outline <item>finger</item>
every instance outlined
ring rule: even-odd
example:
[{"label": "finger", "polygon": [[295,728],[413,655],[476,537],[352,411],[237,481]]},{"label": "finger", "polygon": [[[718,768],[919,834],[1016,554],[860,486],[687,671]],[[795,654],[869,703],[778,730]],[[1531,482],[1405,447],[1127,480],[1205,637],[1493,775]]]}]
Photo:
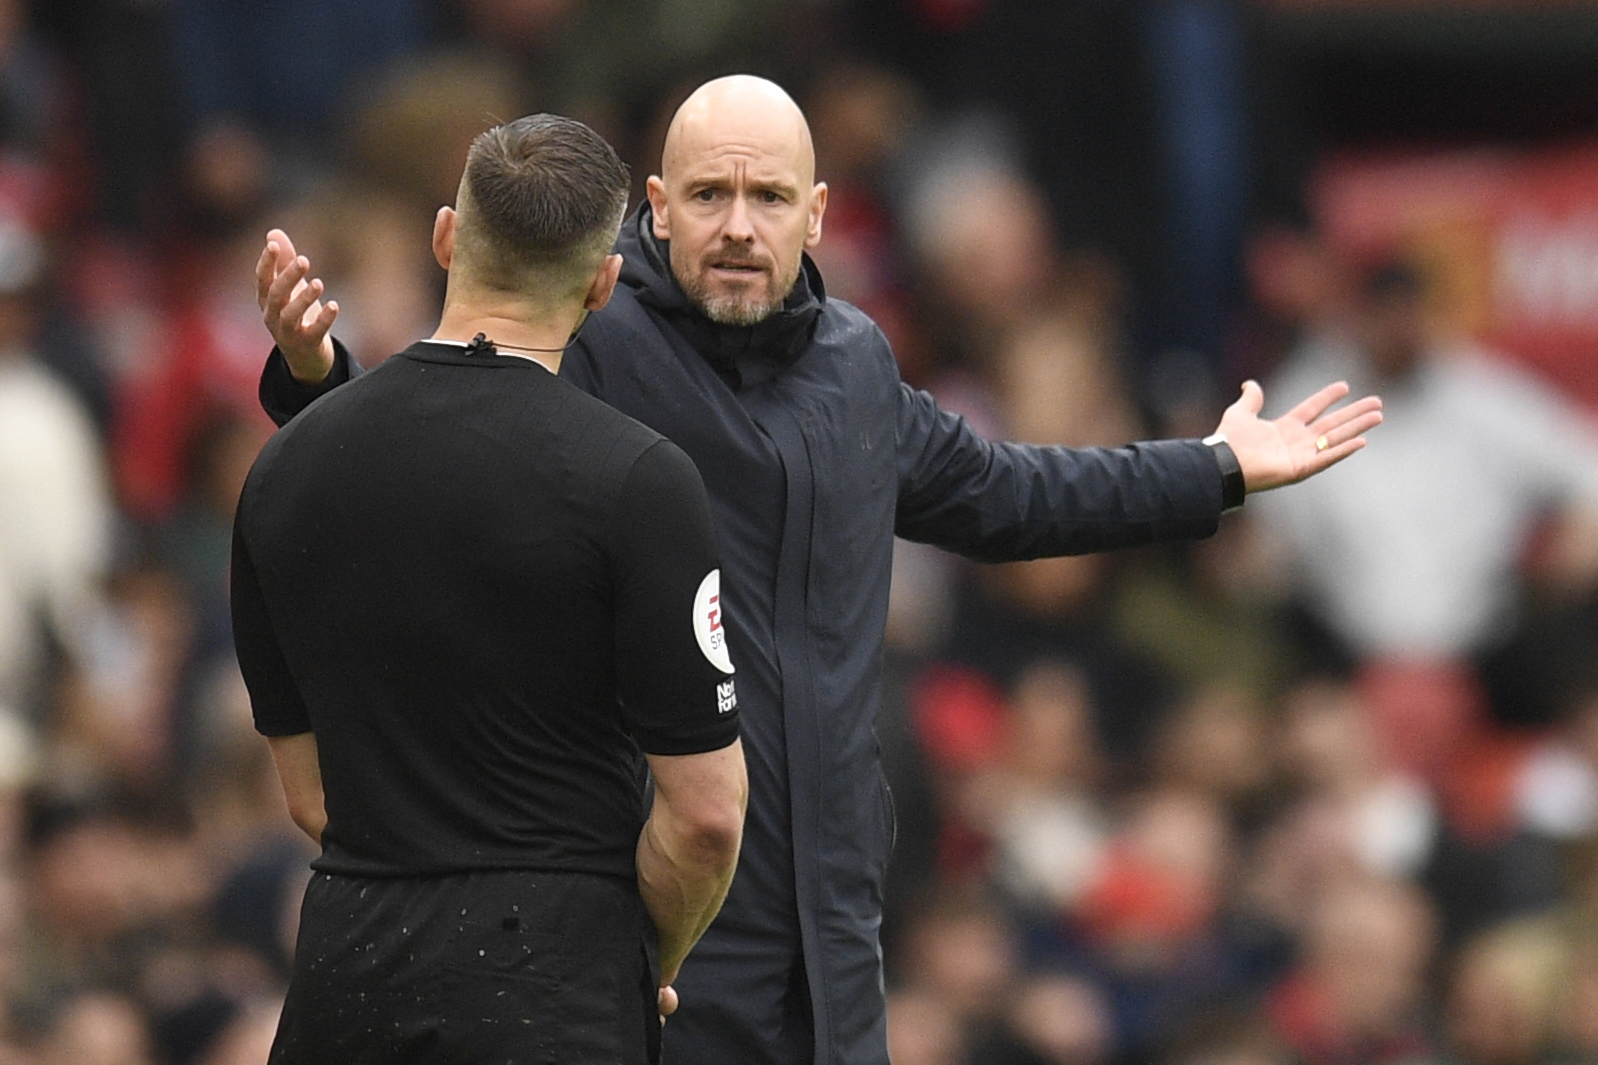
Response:
[{"label": "finger", "polygon": [[1243,382],[1241,395],[1239,401],[1247,412],[1257,416],[1263,408],[1264,400],[1262,387],[1255,381],[1250,379]]},{"label": "finger", "polygon": [[1306,477],[1320,472],[1339,462],[1365,447],[1367,442],[1363,436],[1359,436],[1331,446],[1323,451],[1317,451],[1309,463]]},{"label": "finger", "polygon": [[272,228],[267,235],[268,242],[277,244],[280,250],[279,257],[279,268],[282,268],[297,257],[295,246],[285,231],[278,228]]},{"label": "finger", "polygon": [[1371,413],[1381,413],[1382,403],[1378,397],[1368,396],[1354,403],[1330,411],[1313,422],[1308,428],[1312,433],[1321,434],[1340,428]]},{"label": "finger", "polygon": [[312,279],[299,289],[296,293],[282,309],[281,320],[292,330],[304,330],[308,321],[324,309],[317,304],[324,288],[320,279]]},{"label": "finger", "polygon": [[[1318,434],[1316,438],[1317,451],[1324,451],[1350,440],[1363,435],[1382,423],[1383,418],[1381,410],[1365,410],[1356,417],[1340,419],[1333,425],[1330,417],[1321,420],[1310,431]],[[1322,439],[1327,441],[1327,448],[1323,449],[1318,446]]]},{"label": "finger", "polygon": [[305,335],[308,345],[320,346],[330,331],[338,315],[338,307],[336,302],[332,301],[322,307],[316,316],[305,330]]},{"label": "finger", "polygon": [[1288,412],[1287,416],[1307,425],[1319,418],[1334,404],[1344,398],[1351,389],[1346,382],[1339,381],[1326,386],[1301,402]]},{"label": "finger", "polygon": [[675,1012],[679,1004],[678,996],[673,987],[667,986],[659,988],[657,997],[658,1009],[663,1019]]},{"label": "finger", "polygon": [[263,312],[266,308],[268,295],[271,284],[277,273],[279,246],[268,240],[256,265],[256,276],[258,305]]},{"label": "finger", "polygon": [[263,309],[264,317],[269,329],[275,332],[284,315],[284,309],[299,288],[309,270],[309,262],[303,257],[297,257],[280,271],[269,287],[266,305]]}]

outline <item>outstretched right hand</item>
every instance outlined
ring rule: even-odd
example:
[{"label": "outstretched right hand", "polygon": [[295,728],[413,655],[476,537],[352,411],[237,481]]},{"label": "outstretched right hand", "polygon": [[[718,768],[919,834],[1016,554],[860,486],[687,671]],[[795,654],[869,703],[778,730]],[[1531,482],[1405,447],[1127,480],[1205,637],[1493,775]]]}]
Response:
[{"label": "outstretched right hand", "polygon": [[320,279],[310,277],[310,263],[306,257],[298,255],[288,235],[280,229],[271,229],[256,269],[258,303],[263,313],[263,320],[279,350],[283,353],[293,379],[305,385],[320,385],[332,369],[335,355],[330,330],[338,314],[338,304],[332,301],[321,303],[324,286]]}]

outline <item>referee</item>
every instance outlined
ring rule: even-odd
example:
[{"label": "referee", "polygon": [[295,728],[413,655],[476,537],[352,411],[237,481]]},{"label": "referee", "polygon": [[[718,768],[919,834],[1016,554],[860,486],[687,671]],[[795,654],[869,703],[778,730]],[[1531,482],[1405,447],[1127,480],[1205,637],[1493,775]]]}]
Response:
[{"label": "referee", "polygon": [[232,601],[237,650],[259,731],[268,737],[293,819],[322,846],[303,905],[294,972],[270,1062],[628,1065],[658,1060],[661,1013],[676,1005],[669,986],[684,956],[719,908],[736,864],[747,785],[719,599],[719,574],[705,489],[692,463],[673,443],[556,377],[563,349],[586,314],[608,300],[622,261],[609,253],[625,209],[629,175],[609,145],[578,121],[538,114],[486,131],[472,145],[455,207],[439,210],[432,246],[449,279],[439,330],[308,409],[269,441],[247,478],[233,540]]}]

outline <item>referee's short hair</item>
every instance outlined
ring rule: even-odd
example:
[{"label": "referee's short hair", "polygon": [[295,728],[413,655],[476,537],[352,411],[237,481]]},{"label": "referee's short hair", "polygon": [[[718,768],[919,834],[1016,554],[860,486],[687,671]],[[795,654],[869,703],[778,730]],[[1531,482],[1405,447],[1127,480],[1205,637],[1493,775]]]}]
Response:
[{"label": "referee's short hair", "polygon": [[456,255],[465,254],[464,265],[477,283],[528,298],[564,299],[584,292],[614,242],[626,209],[630,185],[629,170],[609,144],[583,122],[540,112],[483,131],[471,144],[457,199]]}]

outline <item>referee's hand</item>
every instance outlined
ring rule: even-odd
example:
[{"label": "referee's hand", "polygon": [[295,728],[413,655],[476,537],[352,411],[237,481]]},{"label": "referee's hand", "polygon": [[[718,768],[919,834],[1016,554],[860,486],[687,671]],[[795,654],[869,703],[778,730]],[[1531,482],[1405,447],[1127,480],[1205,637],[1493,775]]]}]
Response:
[{"label": "referee's hand", "polygon": [[662,1025],[664,1025],[666,1018],[675,1012],[679,1004],[678,996],[672,986],[664,986],[659,989],[657,998],[658,1008]]},{"label": "referee's hand", "polygon": [[291,375],[301,384],[318,385],[325,380],[334,363],[334,350],[330,330],[338,314],[338,305],[335,301],[321,302],[324,286],[321,279],[310,277],[310,260],[297,254],[291,240],[282,229],[271,229],[256,268],[257,294],[264,321],[275,343],[286,359]]}]

